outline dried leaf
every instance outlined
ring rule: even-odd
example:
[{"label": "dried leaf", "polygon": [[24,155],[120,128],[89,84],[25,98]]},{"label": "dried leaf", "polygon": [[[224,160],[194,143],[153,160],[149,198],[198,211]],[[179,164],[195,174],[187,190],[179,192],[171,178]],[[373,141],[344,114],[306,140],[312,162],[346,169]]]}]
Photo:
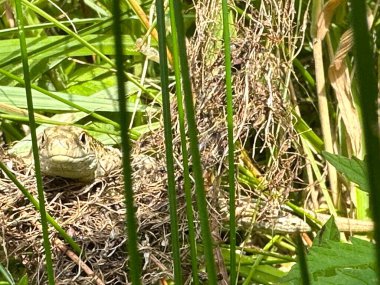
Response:
[{"label": "dried leaf", "polygon": [[317,29],[317,37],[319,40],[323,40],[328,30],[332,18],[337,7],[343,2],[345,2],[342,0],[329,0],[325,5],[318,18]]},{"label": "dried leaf", "polygon": [[351,81],[349,71],[344,61],[347,54],[351,49],[353,40],[352,37],[352,31],[348,29],[342,36],[341,41],[336,53],[334,60],[330,66],[328,73],[331,84],[335,92],[338,103],[338,106],[341,113],[342,119],[346,127],[347,133],[355,156],[360,157],[361,155],[361,135],[362,135],[359,117],[353,99],[351,89]]}]

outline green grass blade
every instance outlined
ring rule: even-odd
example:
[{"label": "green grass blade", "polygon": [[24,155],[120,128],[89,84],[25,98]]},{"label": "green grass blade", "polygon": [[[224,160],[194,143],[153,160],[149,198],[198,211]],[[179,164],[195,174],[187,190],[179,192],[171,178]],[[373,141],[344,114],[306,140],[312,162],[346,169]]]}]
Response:
[{"label": "green grass blade", "polygon": [[227,4],[227,0],[222,0],[223,26],[224,49],[225,59],[226,83],[227,105],[227,117],[228,139],[228,172],[229,194],[229,203],[230,219],[229,223],[230,231],[230,284],[237,284],[236,261],[236,218],[235,213],[236,209],[235,202],[235,172],[234,149],[233,122],[233,108],[232,85],[231,62],[230,35],[229,10]]},{"label": "green grass blade", "polygon": [[[62,99],[67,100],[62,102],[51,98],[36,90],[32,90],[34,110],[40,110],[53,113],[60,112],[68,112],[77,111],[79,110],[72,105],[70,105],[63,102],[71,103],[86,109],[90,112],[95,112],[99,111],[104,112],[118,112],[117,90],[114,86],[92,95],[89,97],[75,94],[71,94],[60,92],[52,92]],[[5,104],[19,108],[27,108],[27,104],[25,96],[24,88],[16,87],[0,86],[0,103]],[[150,111],[156,111],[159,109],[152,106],[147,106],[140,102],[138,105],[128,102],[127,105],[127,111],[130,112],[134,110],[141,112]],[[138,90],[133,90],[134,85],[128,85],[128,95],[133,93]],[[2,111],[0,107],[0,112]]]},{"label": "green grass blade", "polygon": [[[7,284],[12,285],[16,284],[12,276],[8,270],[0,263],[0,278],[1,276],[4,278],[1,278],[6,280],[3,282],[8,282],[4,284]],[[2,282],[1,280],[0,282]]]},{"label": "green grass blade", "polygon": [[[30,37],[26,39],[28,47],[28,58],[30,59],[38,60],[49,58],[57,58],[61,56],[69,57],[80,56],[90,56],[94,54],[94,52],[70,36],[50,36],[42,38],[40,37]],[[21,55],[14,51],[16,51],[18,40],[12,39],[0,40],[0,67],[13,66],[17,65],[19,63]],[[104,54],[110,55],[114,55],[114,44],[112,35],[104,34],[91,34],[82,36],[83,39]],[[126,43],[123,48],[124,52],[129,55],[136,55],[140,54],[135,48],[135,44],[133,40],[130,36],[123,36]]]},{"label": "green grass blade", "polygon": [[[120,126],[115,122],[109,119],[83,107],[77,104],[75,104],[70,101],[63,98],[34,84],[31,84],[31,88],[40,92],[54,99],[59,101],[80,111],[84,112],[105,123],[108,123],[116,127]],[[7,70],[0,69],[0,73],[6,75],[6,76],[11,78],[24,85],[26,85],[26,81],[6,71]]]},{"label": "green grass blade", "polygon": [[199,144],[197,134],[197,129],[195,117],[190,75],[188,66],[187,57],[182,9],[182,5],[181,1],[175,1],[171,0],[172,4],[175,23],[177,31],[178,45],[180,53],[180,60],[182,79],[182,84],[184,92],[184,98],[187,122],[188,126],[188,133],[190,145],[190,151],[192,159],[193,172],[195,183],[196,198],[200,219],[202,241],[205,248],[205,257],[208,279],[209,284],[216,284],[217,280],[216,275],[215,262],[213,254],[213,247],[211,233],[208,218],[208,214],[206,198],[204,186],[204,180],[202,174],[202,170],[199,149]]},{"label": "green grass blade", "polygon": [[297,113],[293,111],[292,113],[293,117],[294,117],[293,122],[294,127],[296,130],[313,149],[313,151],[317,153],[321,153],[324,149],[324,143],[307,124]]},{"label": "green grass blade", "polygon": [[172,252],[174,268],[174,278],[175,284],[183,284],[182,277],[181,262],[180,253],[179,232],[177,217],[177,199],[175,183],[175,174],[173,152],[173,139],[171,121],[171,112],[169,87],[168,69],[166,47],[165,13],[163,0],[157,0],[156,3],[158,36],[160,61],[160,73],[162,93],[163,113],[165,145],[168,185],[170,219],[171,229],[171,236]]},{"label": "green grass blade", "polygon": [[[73,24],[78,25],[85,25],[90,23],[99,22],[104,22],[104,19],[100,18],[87,18],[85,19],[73,19],[70,21],[60,21],[61,24],[66,25],[68,26]],[[54,27],[55,26],[51,23],[40,23],[42,24],[30,25],[24,26],[24,30],[27,31],[33,31],[37,29],[45,29]],[[0,32],[0,37],[7,37],[5,36],[11,37],[16,33],[17,33],[18,29],[16,28],[5,28],[7,29],[2,29]]]},{"label": "green grass blade", "polygon": [[137,223],[135,215],[134,200],[134,196],[132,184],[132,174],[130,154],[131,153],[126,108],[126,98],[125,81],[126,77],[124,71],[123,43],[121,25],[121,11],[118,0],[114,0],[112,10],[114,18],[113,29],[115,41],[115,48],[116,72],[118,89],[120,117],[121,138],[123,154],[122,158],[123,164],[124,190],[126,209],[126,228],[128,239],[128,245],[129,269],[131,280],[133,285],[141,284],[141,263],[138,250],[137,233]]},{"label": "green grass blade", "polygon": [[380,272],[379,268],[380,260],[380,228],[379,224],[380,220],[380,176],[378,172],[378,167],[380,164],[380,153],[379,128],[377,110],[378,112],[378,105],[377,101],[378,91],[374,68],[373,53],[370,44],[371,41],[367,22],[366,1],[355,1],[351,1],[352,9],[352,24],[354,35],[354,40],[355,56],[357,67],[357,75],[359,91],[359,102],[361,110],[365,110],[362,114],[364,141],[368,159],[367,161],[368,175],[371,197],[371,203],[375,225],[374,234],[376,242],[377,270],[378,277],[380,278]]},{"label": "green grass blade", "polygon": [[46,264],[46,268],[49,284],[55,284],[54,277],[54,273],[52,261],[51,247],[49,239],[49,235],[46,215],[46,211],[44,193],[40,165],[38,146],[36,132],[36,124],[34,116],[31,81],[29,71],[28,57],[25,36],[25,32],[23,26],[23,14],[21,0],[15,1],[17,19],[17,23],[19,28],[19,33],[20,45],[24,75],[25,88],[28,106],[28,111],[32,142],[32,146],[35,169],[38,196],[40,207],[39,211],[41,216],[41,220],[43,240],[43,245],[45,252]]},{"label": "green grass blade", "polygon": [[[29,8],[33,11],[52,23],[57,27],[61,29],[71,36],[77,40],[82,44],[93,52],[112,67],[115,67],[115,65],[111,59],[110,59],[91,44],[82,37],[80,36],[64,25],[63,25],[53,17],[36,6],[26,0],[21,0],[23,4]],[[149,93],[141,84],[132,77],[127,74],[126,75],[128,80],[132,82],[142,90],[145,92]],[[116,46],[115,49],[116,51]]]},{"label": "green grass blade", "polygon": [[57,20],[53,17],[36,6],[26,0],[21,0],[24,5],[29,8],[37,14],[38,14],[59,28],[66,32],[66,33],[74,38],[79,41],[82,45],[86,47],[101,58],[111,66],[114,66],[114,63],[106,56],[102,53],[96,48],[82,37],[80,36],[69,28],[62,24]]},{"label": "green grass blade", "polygon": [[301,278],[302,282],[303,285],[307,285],[311,284],[310,282],[310,278],[308,270],[307,260],[306,259],[306,255],[302,239],[299,233],[297,233],[296,236],[297,247],[297,251],[298,263],[300,267]]},{"label": "green grass blade", "polygon": [[[252,283],[255,273],[264,257],[265,256],[261,254],[257,256],[257,258],[251,267],[246,279],[243,283],[243,285],[247,285],[252,284]],[[280,237],[281,236],[277,235],[273,237],[272,238],[268,243],[267,243],[263,249],[263,251],[269,251],[275,244],[279,239],[280,241]]]},{"label": "green grass blade", "polygon": [[[188,222],[188,226],[189,240],[191,260],[193,284],[198,285],[199,283],[197,248],[196,233],[194,219],[193,201],[191,187],[191,181],[189,171],[189,158],[186,141],[186,137],[185,116],[183,103],[182,88],[176,88],[176,93],[179,125],[181,141],[181,149],[183,162],[184,188],[186,204],[186,215]],[[172,32],[173,57],[176,86],[181,86],[180,56],[179,51],[178,43],[176,26],[174,25],[175,21],[174,17],[173,1],[170,1],[170,16]]]}]

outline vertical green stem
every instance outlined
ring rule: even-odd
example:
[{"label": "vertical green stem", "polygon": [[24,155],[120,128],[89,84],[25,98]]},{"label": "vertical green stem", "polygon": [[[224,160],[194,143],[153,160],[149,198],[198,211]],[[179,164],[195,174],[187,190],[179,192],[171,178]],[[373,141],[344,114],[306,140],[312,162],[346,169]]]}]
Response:
[{"label": "vertical green stem", "polygon": [[129,268],[132,284],[141,284],[140,275],[141,277],[141,261],[138,253],[137,240],[137,224],[135,216],[134,199],[131,175],[132,171],[131,167],[130,150],[129,133],[127,121],[126,106],[126,96],[125,83],[126,78],[124,70],[123,46],[121,24],[121,11],[118,0],[113,0],[113,10],[114,22],[113,26],[114,30],[115,46],[116,71],[119,101],[119,109],[121,133],[121,138],[123,154],[122,160],[123,164],[124,190],[126,209],[126,230],[128,238],[127,244],[129,260]]},{"label": "vertical green stem", "polygon": [[380,217],[380,176],[378,172],[378,168],[380,164],[380,153],[379,130],[378,117],[377,113],[378,109],[378,104],[377,100],[378,92],[374,68],[374,55],[370,43],[371,41],[367,22],[366,5],[365,1],[351,0],[352,10],[352,24],[354,35],[354,46],[357,69],[357,76],[359,88],[359,101],[361,109],[366,111],[361,113],[362,116],[364,139],[367,156],[367,164],[371,198],[370,200],[375,224],[374,233],[376,244],[377,270],[378,278],[380,281],[380,272],[379,268],[380,262],[380,229],[379,225]]},{"label": "vertical green stem", "polygon": [[233,124],[233,108],[232,85],[231,60],[230,39],[229,12],[227,4],[227,0],[222,0],[223,24],[223,30],[225,62],[226,79],[227,109],[228,146],[228,164],[229,168],[228,170],[229,192],[229,206],[230,218],[229,222],[230,230],[230,284],[236,284],[237,280],[236,265],[236,227],[235,204],[235,178],[234,147]]},{"label": "vertical green stem", "polygon": [[163,98],[163,116],[164,124],[165,146],[168,181],[169,204],[170,210],[171,234],[172,253],[174,268],[174,276],[175,284],[183,284],[182,280],[181,263],[180,255],[179,234],[177,215],[177,207],[176,205],[177,201],[175,185],[175,171],[174,167],[172,135],[170,97],[169,89],[168,70],[166,47],[165,13],[163,0],[156,0],[158,37],[160,61],[161,81],[161,87]]},{"label": "vertical green stem", "polygon": [[[176,93],[179,125],[181,141],[181,146],[184,181],[183,185],[185,194],[186,206],[186,214],[188,223],[189,241],[190,248],[193,283],[195,285],[199,285],[198,262],[197,254],[196,233],[194,219],[193,203],[191,187],[191,181],[189,171],[189,157],[187,147],[185,117],[183,103],[182,88],[176,88]],[[173,2],[172,0],[170,3],[170,16],[172,33],[173,55],[173,61],[176,85],[177,86],[181,86],[180,54],[178,45],[177,30],[175,24]]]},{"label": "vertical green stem", "polygon": [[213,255],[213,246],[209,222],[208,219],[208,212],[204,184],[204,180],[202,174],[202,170],[199,149],[199,144],[197,134],[197,128],[195,118],[193,98],[190,76],[187,59],[187,52],[182,11],[182,1],[171,0],[174,11],[174,18],[177,31],[178,42],[178,46],[181,53],[180,60],[182,76],[182,82],[184,93],[185,108],[187,120],[188,132],[190,147],[190,151],[192,159],[193,172],[195,183],[196,198],[200,219],[201,233],[205,250],[205,258],[209,284],[216,284],[217,280],[216,276],[215,261]]},{"label": "vertical green stem", "polygon": [[38,146],[36,132],[36,124],[34,115],[32,94],[31,87],[31,82],[29,70],[28,58],[25,35],[23,20],[23,14],[21,1],[15,1],[17,20],[19,31],[20,46],[21,52],[24,78],[29,120],[30,125],[33,155],[35,167],[35,171],[38,195],[38,200],[39,200],[43,240],[43,246],[45,250],[46,266],[49,284],[54,284],[54,274],[51,253],[51,246],[49,240],[49,235],[46,214],[46,210],[40,165]]}]

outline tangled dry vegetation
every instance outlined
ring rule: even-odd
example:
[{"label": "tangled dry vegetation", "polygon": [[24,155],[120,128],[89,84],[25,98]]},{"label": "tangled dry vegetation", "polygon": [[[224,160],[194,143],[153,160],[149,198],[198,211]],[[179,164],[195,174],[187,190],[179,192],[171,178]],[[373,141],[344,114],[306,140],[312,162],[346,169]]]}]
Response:
[{"label": "tangled dry vegetation", "polygon": [[[237,145],[236,162],[248,167],[256,163],[256,158],[268,153],[272,157],[267,164],[256,168],[261,170],[262,178],[267,181],[265,195],[245,185],[238,185],[238,197],[249,195],[253,198],[259,197],[275,206],[287,197],[299,172],[302,158],[297,151],[297,136],[293,128],[289,104],[284,91],[285,85],[284,79],[291,67],[289,60],[279,56],[281,45],[288,44],[292,36],[292,20],[293,12],[292,1],[279,1],[287,4],[263,0],[263,4],[273,8],[260,11],[251,6],[246,6],[245,17],[236,20],[233,27],[232,46],[234,108],[234,137]],[[120,172],[113,176],[85,187],[59,178],[45,180],[47,210],[65,230],[69,232],[83,249],[82,259],[91,271],[86,272],[86,268],[77,266],[65,248],[57,233],[51,227],[50,238],[53,245],[53,254],[57,283],[66,284],[127,284],[125,245],[126,240],[123,228],[125,211]],[[210,202],[211,221],[219,221],[217,198],[220,191],[225,192],[223,178],[221,185],[215,183],[226,174],[225,159],[227,152],[227,145],[224,55],[220,39],[217,35],[221,25],[217,1],[199,1],[196,5],[197,24],[196,32],[189,45],[189,63],[192,77],[201,154]],[[143,261],[143,282],[149,285],[162,278],[172,278],[172,263],[170,241],[169,207],[167,197],[163,129],[142,137],[134,144],[132,162],[136,210],[138,222],[139,248]],[[34,283],[44,283],[44,252],[41,242],[41,229],[37,212],[16,187],[4,175],[0,181],[0,220],[3,246],[1,260],[15,258],[22,261]],[[189,274],[187,234],[187,223],[182,185],[183,176],[182,171],[178,119],[174,114],[173,124],[178,196],[178,214],[181,230],[183,266]],[[36,195],[34,178],[23,165],[3,154],[3,158],[13,162],[13,172],[32,194]],[[253,159],[248,162],[240,157],[242,148],[246,148]],[[216,232],[226,227],[216,223]]]}]

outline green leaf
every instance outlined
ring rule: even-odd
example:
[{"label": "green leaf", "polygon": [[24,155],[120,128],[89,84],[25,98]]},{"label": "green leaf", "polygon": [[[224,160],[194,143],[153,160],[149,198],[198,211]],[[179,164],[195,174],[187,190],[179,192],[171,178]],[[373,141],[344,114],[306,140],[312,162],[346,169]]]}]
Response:
[{"label": "green leaf", "polygon": [[340,155],[333,154],[323,151],[322,154],[327,161],[332,165],[340,172],[344,174],[349,180],[355,183],[365,192],[369,192],[369,187],[367,177],[368,177],[365,162],[355,157],[351,159]]},{"label": "green leaf", "polygon": [[[68,79],[68,83],[66,87],[65,92],[72,94],[89,95],[99,92],[105,89],[116,85],[116,80],[114,74],[105,66],[100,66],[96,67],[90,66],[85,66],[77,69]],[[137,87],[134,87],[134,90],[138,91]]]},{"label": "green leaf", "polygon": [[[92,111],[113,112],[118,112],[118,104],[117,100],[116,85],[94,94],[93,96],[85,96],[70,94],[59,92],[54,92],[54,94],[58,95],[62,98],[70,101]],[[52,98],[36,90],[32,90],[34,108],[37,110],[51,111],[77,111],[76,109]],[[6,104],[20,108],[27,108],[25,94],[25,89],[20,87],[14,87],[0,86],[0,103]],[[148,109],[154,110],[156,108],[146,106],[141,103],[135,106],[135,102],[131,103],[127,102],[127,111],[145,111]],[[128,95],[133,94],[138,90],[133,84],[127,84]],[[2,112],[1,108],[0,112]]]},{"label": "green leaf", "polygon": [[331,284],[332,285],[342,285],[351,284],[360,285],[377,284],[376,272],[373,270],[368,268],[364,269],[351,268],[347,269],[341,269],[337,270],[337,274],[335,276],[327,277],[322,277],[318,278],[318,281],[313,283],[314,284],[327,285]]},{"label": "green leaf", "polygon": [[[82,56],[90,56],[94,53],[70,36],[49,36],[43,38],[39,37],[31,38],[27,38],[28,52],[31,59],[52,58],[63,55],[67,57]],[[11,65],[17,63],[18,63],[20,57],[19,48],[19,39],[0,40],[0,58],[1,66]],[[83,35],[83,39],[89,42],[103,53],[109,55],[114,55],[114,43],[112,35],[104,34]],[[126,55],[138,55],[141,53],[136,50],[134,41],[131,36],[123,36],[124,44],[123,48]]]},{"label": "green leaf", "polygon": [[[322,229],[317,240],[313,244],[307,257],[308,268],[314,284],[377,284],[377,279],[375,269],[375,256],[374,245],[367,241],[355,238],[351,238],[351,243],[344,243],[337,241],[334,233],[336,229],[331,218],[326,225],[327,229]],[[288,275],[282,278],[281,282],[290,282],[287,284],[300,284],[300,278],[299,265],[295,264],[292,268]]]},{"label": "green leaf", "polygon": [[0,282],[2,278],[3,279],[7,280],[3,282],[7,282],[4,284],[15,284],[14,281],[12,274],[11,274],[7,268],[5,268],[0,262]]},{"label": "green leaf", "polygon": [[335,241],[339,242],[340,240],[340,232],[335,222],[334,216],[331,216],[329,220],[323,225],[322,229],[318,232],[316,237],[313,242],[313,245],[320,246],[322,246],[325,242],[330,241]]}]

